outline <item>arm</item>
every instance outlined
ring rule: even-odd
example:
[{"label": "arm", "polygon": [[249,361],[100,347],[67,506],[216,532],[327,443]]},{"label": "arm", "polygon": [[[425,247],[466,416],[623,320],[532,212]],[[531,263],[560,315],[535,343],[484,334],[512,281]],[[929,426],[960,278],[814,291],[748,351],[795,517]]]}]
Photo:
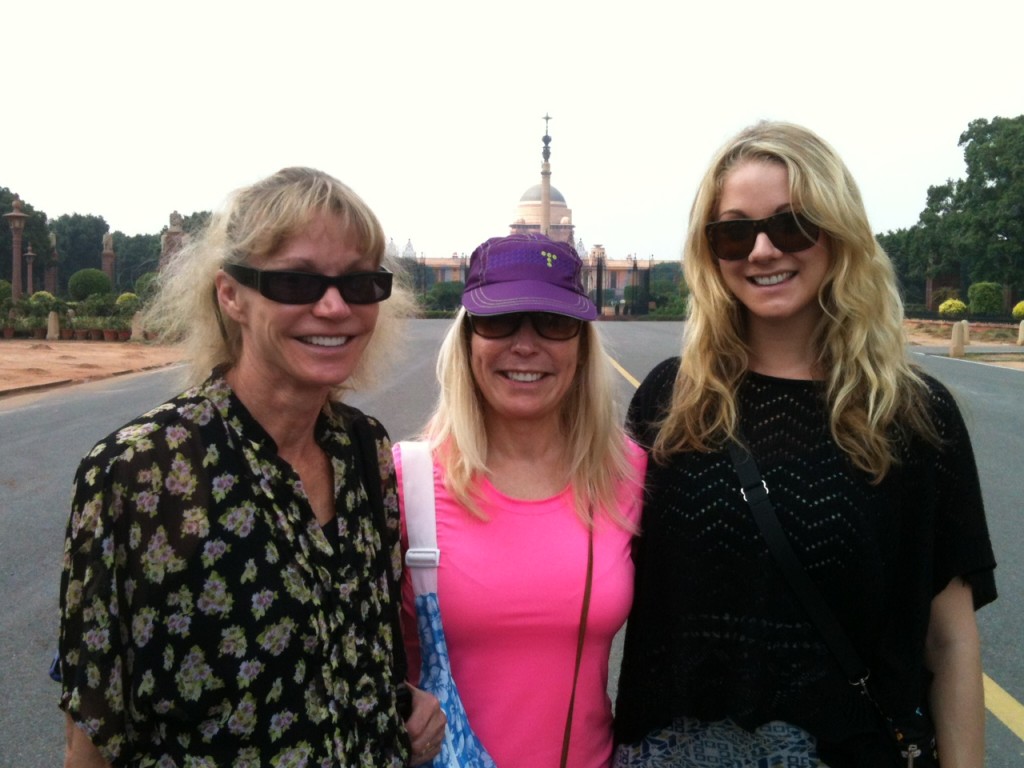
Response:
[{"label": "arm", "polygon": [[66,726],[66,743],[64,763],[64,768],[110,768],[110,764],[103,757],[100,752],[85,733],[74,721],[70,715],[65,714]]},{"label": "arm", "polygon": [[930,696],[936,726],[938,747],[943,768],[982,768],[984,753],[984,707],[979,636],[975,619],[972,590],[962,579],[955,578],[933,599],[925,649],[926,664],[934,675]]}]

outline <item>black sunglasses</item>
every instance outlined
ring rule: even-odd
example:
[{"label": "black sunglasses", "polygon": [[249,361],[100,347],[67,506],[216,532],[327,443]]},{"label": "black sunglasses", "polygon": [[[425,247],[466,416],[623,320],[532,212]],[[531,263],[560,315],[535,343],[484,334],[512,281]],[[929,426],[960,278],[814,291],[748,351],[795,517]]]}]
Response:
[{"label": "black sunglasses", "polygon": [[350,304],[374,304],[389,298],[392,291],[393,274],[382,267],[379,271],[366,271],[352,272],[333,277],[310,272],[262,270],[238,264],[224,264],[224,271],[245,286],[256,289],[265,297],[276,302],[286,304],[310,304],[319,301],[331,286],[336,287],[344,301]]},{"label": "black sunglasses", "polygon": [[528,319],[539,336],[545,339],[559,341],[568,340],[577,336],[582,328],[583,321],[574,317],[548,312],[520,312],[494,315],[468,315],[472,331],[483,338],[498,339],[510,337],[518,331],[524,321]]},{"label": "black sunglasses", "polygon": [[759,232],[765,232],[775,248],[787,254],[808,249],[816,243],[821,229],[799,213],[787,211],[762,219],[743,219],[723,220],[709,223],[704,227],[712,253],[720,260],[732,261],[746,259],[753,249]]}]

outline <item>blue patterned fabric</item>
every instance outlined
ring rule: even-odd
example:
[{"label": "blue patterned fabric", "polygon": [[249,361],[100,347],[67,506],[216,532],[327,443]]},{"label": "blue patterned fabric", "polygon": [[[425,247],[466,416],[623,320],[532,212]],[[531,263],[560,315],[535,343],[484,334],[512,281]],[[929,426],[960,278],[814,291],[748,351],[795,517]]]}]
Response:
[{"label": "blue patterned fabric", "polygon": [[432,768],[497,768],[495,763],[471,729],[468,718],[452,676],[449,656],[442,624],[437,594],[433,592],[415,596],[415,602],[421,657],[420,687],[437,697],[447,718],[445,738],[440,755],[431,762]]},{"label": "blue patterned fabric", "polygon": [[753,732],[747,731],[729,720],[704,722],[690,718],[678,718],[671,726],[651,733],[638,744],[618,746],[613,768],[821,768],[814,737],[793,725],[777,721],[762,725]]}]

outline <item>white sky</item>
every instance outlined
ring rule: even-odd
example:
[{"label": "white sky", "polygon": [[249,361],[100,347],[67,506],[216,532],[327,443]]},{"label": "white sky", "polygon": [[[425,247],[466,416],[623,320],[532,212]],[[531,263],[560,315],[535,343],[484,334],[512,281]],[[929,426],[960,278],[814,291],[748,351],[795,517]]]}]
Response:
[{"label": "white sky", "polygon": [[679,0],[496,2],[485,0],[192,1],[172,3],[15,0],[5,5],[1,55],[5,65],[0,130],[0,182],[52,218],[67,213],[103,215],[113,231],[158,233],[174,209],[184,214],[217,207],[229,191],[291,164],[316,166],[344,180],[366,199],[400,248],[410,239],[417,251],[430,257],[469,252],[485,238],[506,233],[521,193],[539,181],[544,113],[551,114],[552,184],[564,194],[585,247],[603,243],[612,257],[678,258],[696,183],[715,149],[738,130],[763,117],[804,123],[836,146],[859,181],[875,232],[912,226],[924,206],[927,187],[965,174],[958,138],[972,119],[1024,114],[1021,49],[1024,6],[1019,0],[830,2],[793,0],[690,3]]}]

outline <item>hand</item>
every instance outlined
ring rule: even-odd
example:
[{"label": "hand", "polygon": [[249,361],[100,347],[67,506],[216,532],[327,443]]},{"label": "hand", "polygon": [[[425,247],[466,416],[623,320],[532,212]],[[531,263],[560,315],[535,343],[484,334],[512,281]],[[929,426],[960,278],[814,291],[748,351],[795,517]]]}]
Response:
[{"label": "hand", "polygon": [[411,765],[416,766],[428,763],[438,756],[444,739],[446,726],[446,717],[436,697],[410,685],[409,687],[412,693],[412,712],[405,724],[412,745]]},{"label": "hand", "polygon": [[65,768],[110,768],[110,763],[105,760],[100,752],[87,735],[66,712],[65,714],[66,745],[64,763]]}]

